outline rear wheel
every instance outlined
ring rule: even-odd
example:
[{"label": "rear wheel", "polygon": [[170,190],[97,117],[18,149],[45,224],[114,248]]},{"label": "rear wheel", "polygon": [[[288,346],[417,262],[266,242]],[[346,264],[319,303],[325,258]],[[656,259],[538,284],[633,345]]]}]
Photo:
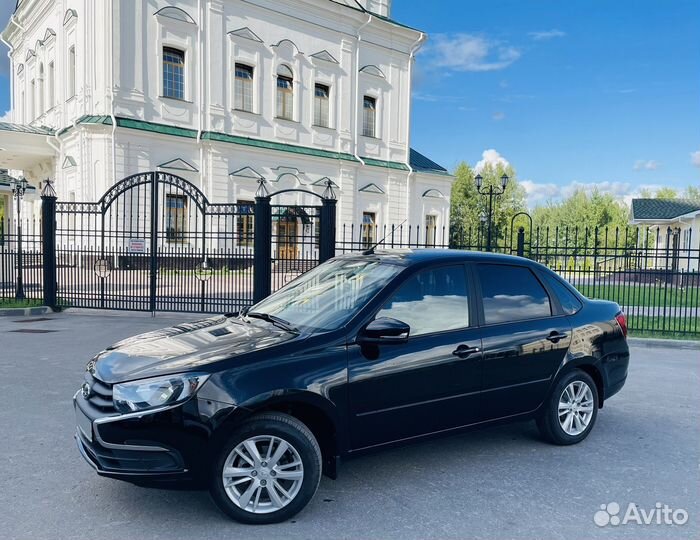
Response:
[{"label": "rear wheel", "polygon": [[587,437],[594,425],[597,417],[598,407],[598,394],[596,385],[592,378],[585,372],[577,369],[563,376],[557,383],[541,414],[536,421],[541,434],[549,442],[560,445],[568,445],[578,443]]},{"label": "rear wheel", "polygon": [[214,462],[210,476],[210,492],[217,506],[232,518],[243,523],[258,524],[276,523],[288,519],[305,507],[317,490],[321,476],[322,460],[319,445],[310,430],[296,418],[280,413],[267,413],[258,415],[241,425],[221,447]]}]

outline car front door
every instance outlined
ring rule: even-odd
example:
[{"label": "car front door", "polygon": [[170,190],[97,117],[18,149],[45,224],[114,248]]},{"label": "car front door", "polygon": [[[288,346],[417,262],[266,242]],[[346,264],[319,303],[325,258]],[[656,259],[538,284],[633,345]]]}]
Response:
[{"label": "car front door", "polygon": [[479,264],[475,265],[481,303],[483,359],[483,387],[482,404],[485,419],[501,418],[531,411],[537,408],[545,398],[553,376],[568,350],[571,340],[571,326],[566,316],[557,314],[556,306],[534,273],[526,266],[503,264]]},{"label": "car front door", "polygon": [[475,303],[470,293],[466,265],[452,264],[422,270],[409,276],[376,314],[375,318],[388,317],[402,321],[410,326],[410,336],[406,342],[366,346],[356,343],[349,345],[349,404],[351,443],[355,450],[473,423],[479,416],[479,393],[481,384],[480,337],[475,325]]}]

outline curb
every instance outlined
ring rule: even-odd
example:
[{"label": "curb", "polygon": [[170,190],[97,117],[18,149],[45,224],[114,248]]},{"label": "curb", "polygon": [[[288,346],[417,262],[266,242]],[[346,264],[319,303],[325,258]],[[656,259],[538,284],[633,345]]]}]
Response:
[{"label": "curb", "polygon": [[700,341],[668,339],[648,338],[639,338],[629,337],[627,340],[630,346],[635,346],[653,348],[675,349],[696,350],[700,350]]},{"label": "curb", "polygon": [[155,318],[177,320],[189,319],[194,320],[202,319],[212,317],[218,315],[213,313],[167,312],[157,312],[154,314],[147,311],[107,310],[109,309],[75,308],[64,308],[62,311],[63,314],[72,315],[87,315],[105,317],[130,318]]},{"label": "curb", "polygon": [[7,316],[7,317],[28,316],[35,316],[40,315],[51,314],[54,312],[47,306],[37,306],[39,307],[16,308],[0,308],[0,317]]}]

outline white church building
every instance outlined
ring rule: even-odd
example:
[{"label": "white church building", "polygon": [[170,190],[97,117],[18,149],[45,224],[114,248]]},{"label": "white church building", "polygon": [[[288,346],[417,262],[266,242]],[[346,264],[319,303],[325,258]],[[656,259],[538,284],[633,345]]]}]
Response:
[{"label": "white church building", "polygon": [[[342,224],[413,225],[428,235],[449,224],[449,198],[453,177],[443,168],[411,148],[411,82],[415,55],[427,38],[424,33],[391,20],[391,0],[20,0],[0,38],[10,48],[12,97],[11,122],[0,124],[0,167],[13,176],[25,176],[36,189],[44,178],[54,179],[59,201],[97,201],[110,186],[131,174],[157,170],[172,172],[194,183],[214,203],[253,202],[259,179],[266,179],[269,191],[299,188],[321,194],[330,178],[337,196],[338,231]],[[13,217],[9,185],[0,180],[0,213]],[[284,204],[315,204],[306,193],[288,192]],[[24,203],[27,213],[35,206],[30,195]]]}]

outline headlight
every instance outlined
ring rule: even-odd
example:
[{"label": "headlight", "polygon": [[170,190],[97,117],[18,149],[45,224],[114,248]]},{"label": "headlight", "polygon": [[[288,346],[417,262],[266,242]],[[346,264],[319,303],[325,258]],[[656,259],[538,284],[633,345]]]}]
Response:
[{"label": "headlight", "polygon": [[195,394],[208,378],[209,374],[195,373],[184,373],[113,385],[113,400],[115,408],[122,413],[136,412],[174,404],[185,401]]}]

